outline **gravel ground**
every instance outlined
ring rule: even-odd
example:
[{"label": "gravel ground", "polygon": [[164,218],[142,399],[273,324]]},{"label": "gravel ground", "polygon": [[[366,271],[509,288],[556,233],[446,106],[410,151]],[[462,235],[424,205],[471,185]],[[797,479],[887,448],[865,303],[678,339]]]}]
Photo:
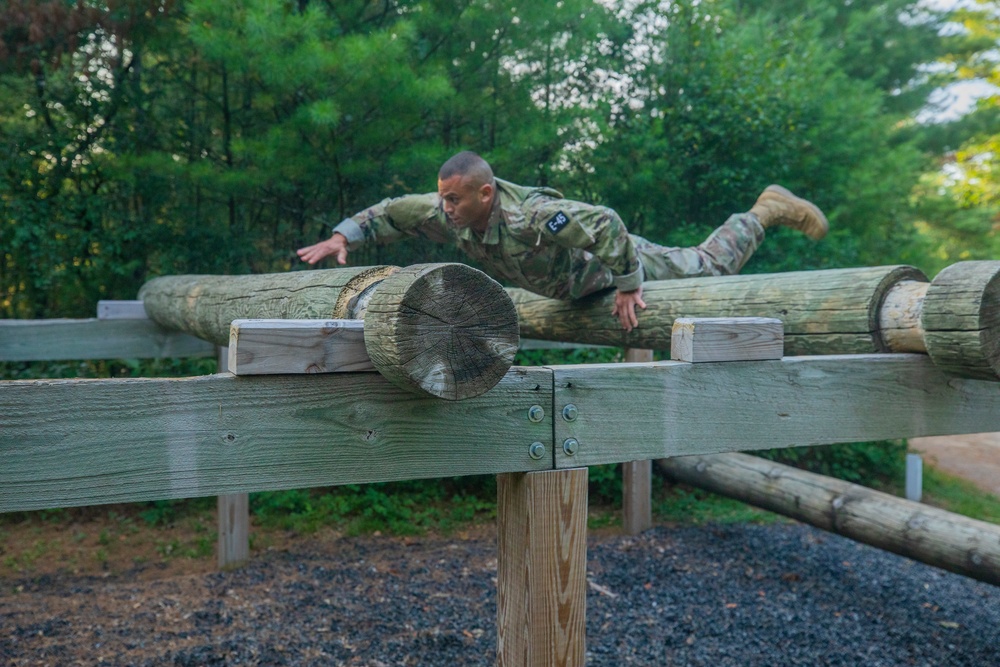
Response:
[{"label": "gravel ground", "polygon": [[[485,531],[468,539],[371,537],[294,543],[288,550],[256,554],[250,565],[236,572],[135,579],[136,574],[103,578],[62,576],[0,583],[0,664],[7,665],[361,665],[493,665],[495,658],[495,534]],[[657,528],[635,539],[607,533],[590,536],[587,641],[589,665],[660,665],[753,666],[757,665],[1000,666],[1000,590],[797,524]]]}]

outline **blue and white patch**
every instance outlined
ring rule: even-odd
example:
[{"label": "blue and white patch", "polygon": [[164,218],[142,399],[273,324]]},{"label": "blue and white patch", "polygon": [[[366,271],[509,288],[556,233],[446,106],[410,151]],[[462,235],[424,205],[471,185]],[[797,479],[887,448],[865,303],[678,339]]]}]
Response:
[{"label": "blue and white patch", "polygon": [[551,233],[556,234],[563,230],[567,226],[570,221],[568,217],[561,211],[558,212],[544,224]]}]

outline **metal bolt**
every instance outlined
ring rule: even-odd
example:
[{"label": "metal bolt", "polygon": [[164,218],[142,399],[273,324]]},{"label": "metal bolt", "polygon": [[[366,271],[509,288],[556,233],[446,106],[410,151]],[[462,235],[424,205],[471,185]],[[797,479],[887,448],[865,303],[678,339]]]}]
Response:
[{"label": "metal bolt", "polygon": [[564,441],[563,445],[563,449],[564,453],[568,456],[572,456],[578,451],[579,447],[579,442],[574,438],[569,438]]},{"label": "metal bolt", "polygon": [[540,460],[544,456],[545,452],[545,448],[542,442],[535,442],[530,445],[529,450],[529,457],[535,460]]},{"label": "metal bolt", "polygon": [[570,422],[576,420],[578,413],[578,408],[573,404],[567,404],[562,411],[562,415],[565,420]]},{"label": "metal bolt", "polygon": [[530,421],[536,423],[540,422],[544,419],[545,415],[544,409],[539,405],[534,405],[529,408],[528,413],[528,417]]}]

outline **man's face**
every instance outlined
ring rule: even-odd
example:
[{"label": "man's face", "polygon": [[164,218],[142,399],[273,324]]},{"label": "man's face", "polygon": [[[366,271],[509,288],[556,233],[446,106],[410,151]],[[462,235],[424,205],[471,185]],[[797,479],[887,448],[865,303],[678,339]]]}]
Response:
[{"label": "man's face", "polygon": [[492,185],[488,184],[477,185],[467,176],[456,175],[447,179],[438,181],[438,192],[444,212],[456,227],[469,227],[480,232],[484,231],[487,227],[492,206],[494,189]]}]

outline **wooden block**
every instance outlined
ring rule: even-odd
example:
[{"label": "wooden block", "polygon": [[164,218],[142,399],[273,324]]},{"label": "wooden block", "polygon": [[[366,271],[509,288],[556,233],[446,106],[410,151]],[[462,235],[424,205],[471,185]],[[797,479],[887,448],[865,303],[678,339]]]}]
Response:
[{"label": "wooden block", "polygon": [[498,497],[498,638],[497,665],[503,667],[522,667],[581,666],[585,664],[587,482],[589,473],[585,467],[571,470],[497,475]]},{"label": "wooden block", "polygon": [[671,342],[671,359],[690,363],[781,359],[783,355],[783,326],[781,321],[774,318],[752,317],[732,318],[677,318],[673,324]]},{"label": "wooden block", "polygon": [[360,320],[306,320],[257,319],[232,321],[229,351],[229,370],[236,375],[299,374],[374,370],[364,343],[364,322]]},{"label": "wooden block", "polygon": [[148,319],[143,302],[139,300],[124,301],[120,300],[99,300],[97,310],[97,319],[102,320],[135,319]]}]

